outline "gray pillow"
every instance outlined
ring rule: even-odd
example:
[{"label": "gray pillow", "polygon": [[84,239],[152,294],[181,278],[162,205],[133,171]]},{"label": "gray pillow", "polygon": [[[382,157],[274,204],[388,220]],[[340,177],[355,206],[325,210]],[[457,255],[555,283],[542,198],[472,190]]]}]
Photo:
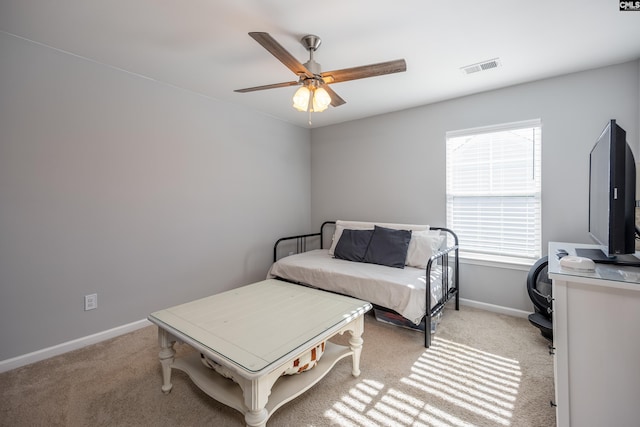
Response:
[{"label": "gray pillow", "polygon": [[362,262],[368,247],[370,239],[374,232],[374,230],[364,230],[344,229],[342,234],[334,250],[334,257],[351,261]]},{"label": "gray pillow", "polygon": [[398,230],[375,226],[374,232],[371,238],[364,257],[364,262],[377,264],[404,269],[408,249],[411,238],[411,230]]}]

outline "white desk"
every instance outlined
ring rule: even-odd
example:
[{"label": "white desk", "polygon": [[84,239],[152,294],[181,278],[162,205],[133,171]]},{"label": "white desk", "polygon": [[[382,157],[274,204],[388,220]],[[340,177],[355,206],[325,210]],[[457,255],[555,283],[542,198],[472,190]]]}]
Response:
[{"label": "white desk", "polygon": [[557,425],[563,427],[640,426],[640,267],[623,267],[607,264],[597,264],[594,273],[582,273],[561,268],[556,253],[558,249],[564,249],[571,255],[575,255],[575,248],[595,248],[591,245],[550,242],[548,272],[553,282],[553,325],[555,354],[554,359],[555,387],[557,410]]},{"label": "white desk", "polygon": [[[163,369],[163,392],[168,393],[171,389],[171,369],[179,369],[187,373],[196,385],[214,399],[243,413],[247,426],[265,426],[270,415],[282,405],[304,392],[326,375],[339,359],[352,355],[352,375],[358,376],[364,324],[363,316],[372,306],[367,302],[277,280],[266,280],[150,314],[149,320],[159,326],[160,358]],[[328,342],[317,366],[301,374],[280,378],[284,368],[299,356],[335,335],[350,331],[349,348]],[[185,342],[232,372],[235,382],[225,378],[202,365],[198,353],[189,358],[175,360],[175,341]]]}]

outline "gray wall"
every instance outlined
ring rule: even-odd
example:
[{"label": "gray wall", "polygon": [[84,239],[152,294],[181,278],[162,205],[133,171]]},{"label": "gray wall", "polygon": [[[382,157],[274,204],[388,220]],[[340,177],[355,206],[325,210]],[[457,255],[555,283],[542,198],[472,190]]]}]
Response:
[{"label": "gray wall", "polygon": [[[608,118],[617,118],[637,151],[640,113],[640,76],[636,62],[551,79],[311,131],[301,129],[249,111],[0,33],[0,308],[0,361],[139,320],[151,311],[261,279],[270,265],[272,244],[280,236],[317,230],[323,220],[340,218],[443,225],[445,221],[445,131],[540,117],[543,123],[543,240],[587,242],[586,225],[588,151]],[[462,265],[462,298],[524,310],[531,309],[523,286],[526,271],[467,264]],[[98,293],[99,309],[83,312],[83,295]]]},{"label": "gray wall", "polygon": [[[265,278],[271,259],[273,242],[281,236],[310,230],[310,132],[258,114],[0,33],[0,294],[0,361],[146,318],[149,312]],[[98,309],[83,311],[84,294],[98,293]]]},{"label": "gray wall", "polygon": [[[587,233],[588,181],[589,152],[608,119],[615,118],[624,129],[637,157],[639,140],[639,61],[627,63],[511,87],[385,115],[312,130],[311,158],[312,208],[311,222],[316,227],[327,219],[343,219],[422,223],[445,226],[445,133],[449,131],[537,118],[542,119],[542,199],[543,249],[545,253],[548,241],[561,241],[590,243]],[[525,287],[527,268],[515,269],[465,263],[461,267],[461,297],[489,304],[529,311],[531,306]]]}]

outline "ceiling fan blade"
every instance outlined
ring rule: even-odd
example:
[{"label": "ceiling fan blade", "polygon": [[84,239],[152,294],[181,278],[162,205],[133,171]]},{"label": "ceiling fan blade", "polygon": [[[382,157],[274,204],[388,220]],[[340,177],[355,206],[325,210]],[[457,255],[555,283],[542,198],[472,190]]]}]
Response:
[{"label": "ceiling fan blade", "polygon": [[290,81],[292,82],[287,82],[265,85],[241,89],[234,90],[234,92],[244,93],[268,89],[279,88],[283,87],[296,86],[300,84],[298,81]]},{"label": "ceiling fan blade", "polygon": [[287,67],[294,73],[299,76],[304,75],[309,78],[313,77],[313,74],[272,37],[267,32],[249,32],[249,35]]},{"label": "ceiling fan blade", "polygon": [[326,83],[334,83],[377,76],[401,72],[406,71],[406,63],[404,59],[400,59],[381,63],[380,63],[338,70],[323,72],[321,75],[323,79]]},{"label": "ceiling fan blade", "polygon": [[326,90],[329,95],[331,99],[331,104],[333,107],[337,107],[346,103],[346,101],[339,96],[330,86],[325,84],[325,85],[321,86]]}]

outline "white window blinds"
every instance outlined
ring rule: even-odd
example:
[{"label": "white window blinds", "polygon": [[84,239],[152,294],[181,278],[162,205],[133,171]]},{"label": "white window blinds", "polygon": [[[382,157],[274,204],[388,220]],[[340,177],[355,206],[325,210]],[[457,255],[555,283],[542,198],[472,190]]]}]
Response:
[{"label": "white window blinds", "polygon": [[541,254],[541,127],[539,119],[486,128],[452,132],[447,133],[446,179],[447,183],[447,225],[458,234],[462,253],[505,256],[519,258],[538,259]]}]

